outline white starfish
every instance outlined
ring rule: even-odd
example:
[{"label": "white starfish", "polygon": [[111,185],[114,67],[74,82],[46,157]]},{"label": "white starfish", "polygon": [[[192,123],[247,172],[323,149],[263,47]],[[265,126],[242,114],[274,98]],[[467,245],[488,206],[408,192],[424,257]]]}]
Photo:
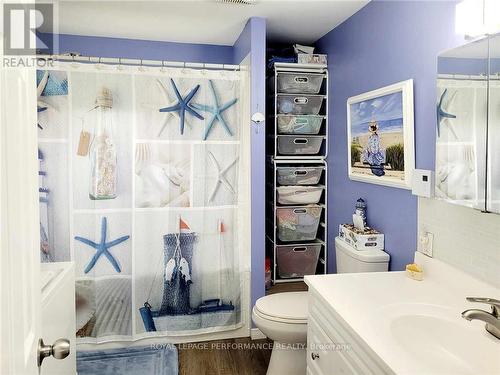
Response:
[{"label": "white starfish", "polygon": [[219,164],[214,155],[209,150],[208,154],[209,158],[213,164],[216,170],[217,178],[216,182],[214,186],[211,194],[209,198],[209,204],[213,200],[220,184],[224,185],[228,191],[234,195],[235,193],[233,186],[230,184],[225,175],[233,165],[238,161],[238,156],[230,163],[222,169]]}]

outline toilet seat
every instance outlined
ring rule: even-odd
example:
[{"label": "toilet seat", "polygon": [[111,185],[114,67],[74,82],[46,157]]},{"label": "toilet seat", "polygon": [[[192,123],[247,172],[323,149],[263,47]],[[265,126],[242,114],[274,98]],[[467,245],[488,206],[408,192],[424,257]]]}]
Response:
[{"label": "toilet seat", "polygon": [[286,292],[266,296],[259,299],[256,302],[254,312],[264,319],[277,322],[291,324],[307,324],[308,310],[308,303],[307,292]]}]

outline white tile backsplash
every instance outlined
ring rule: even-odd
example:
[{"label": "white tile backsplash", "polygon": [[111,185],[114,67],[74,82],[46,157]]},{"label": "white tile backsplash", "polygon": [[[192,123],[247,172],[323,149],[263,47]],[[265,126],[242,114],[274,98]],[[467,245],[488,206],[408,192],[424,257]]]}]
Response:
[{"label": "white tile backsplash", "polygon": [[434,233],[433,251],[434,257],[468,273],[477,278],[496,286],[500,286],[500,215],[483,213],[477,210],[444,202],[436,199],[418,198],[418,226],[419,232],[424,231]]}]

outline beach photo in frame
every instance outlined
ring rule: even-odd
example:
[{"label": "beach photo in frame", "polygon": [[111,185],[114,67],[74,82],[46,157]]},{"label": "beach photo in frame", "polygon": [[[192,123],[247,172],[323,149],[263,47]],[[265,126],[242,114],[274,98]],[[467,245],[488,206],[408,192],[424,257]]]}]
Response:
[{"label": "beach photo in frame", "polygon": [[413,90],[413,80],[411,79],[352,97],[347,99],[347,130],[348,152],[348,173],[351,180],[407,189],[411,189],[411,180],[415,165],[414,133]]}]

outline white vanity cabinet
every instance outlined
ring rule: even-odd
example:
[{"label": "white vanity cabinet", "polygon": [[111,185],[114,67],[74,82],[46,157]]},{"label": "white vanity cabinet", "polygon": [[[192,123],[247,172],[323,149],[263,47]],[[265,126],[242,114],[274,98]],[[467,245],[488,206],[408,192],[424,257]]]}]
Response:
[{"label": "white vanity cabinet", "polygon": [[323,299],[320,295],[310,288],[309,293],[309,314],[307,340],[307,375],[363,374],[395,374],[392,370],[385,365],[368,347],[364,346],[361,339],[350,330],[342,319]]}]

